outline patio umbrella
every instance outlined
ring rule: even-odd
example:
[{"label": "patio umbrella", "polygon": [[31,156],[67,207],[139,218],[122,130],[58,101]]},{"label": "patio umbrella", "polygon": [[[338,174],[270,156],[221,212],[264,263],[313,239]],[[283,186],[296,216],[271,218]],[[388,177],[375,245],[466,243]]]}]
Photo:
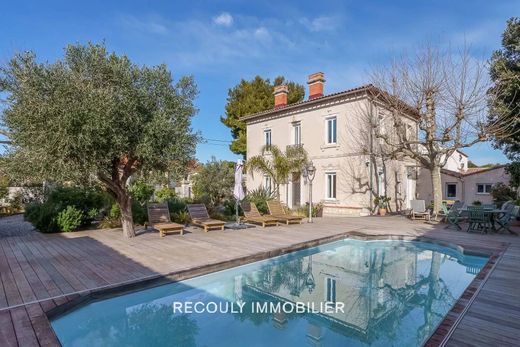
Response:
[{"label": "patio umbrella", "polygon": [[243,173],[243,168],[244,164],[243,160],[239,159],[237,162],[235,166],[235,174],[234,172],[235,178],[234,189],[233,193],[236,200],[236,226],[240,225],[239,215],[238,210],[239,206],[239,202],[244,199],[245,195],[244,190],[242,185]]}]

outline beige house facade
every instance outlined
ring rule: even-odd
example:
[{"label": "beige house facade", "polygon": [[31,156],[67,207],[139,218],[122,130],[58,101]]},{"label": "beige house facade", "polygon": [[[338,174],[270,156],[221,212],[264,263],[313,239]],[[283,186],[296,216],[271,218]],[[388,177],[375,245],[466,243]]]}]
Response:
[{"label": "beige house facade", "polygon": [[[487,168],[468,168],[468,156],[459,151],[456,151],[448,158],[447,163],[441,171],[442,193],[443,200],[460,201],[470,205],[477,201],[485,204],[493,202],[491,191],[492,187],[498,183],[509,185],[510,181],[510,177],[506,170],[506,165],[499,165]],[[433,190],[429,171],[425,169],[421,169],[418,176],[417,185],[417,195],[419,199],[423,199],[428,203],[433,200]]]},{"label": "beige house facade", "polygon": [[[281,85],[275,89],[275,104],[271,110],[243,117],[247,127],[247,158],[262,154],[262,148],[266,145],[275,145],[284,150],[289,146],[303,146],[317,170],[312,185],[312,203],[323,203],[325,216],[350,215],[354,216],[367,215],[373,210],[373,199],[375,195],[385,195],[391,197],[391,209],[395,211],[404,208],[415,195],[415,162],[404,160],[388,160],[384,161],[375,154],[374,148],[378,145],[367,119],[377,119],[381,132],[386,126],[391,126],[385,104],[374,97],[382,92],[370,85],[328,95],[323,94],[325,80],[323,73],[316,73],[309,76],[309,99],[295,104],[287,105],[287,88]],[[303,205],[309,201],[309,183],[300,173],[296,172],[290,175],[288,184],[282,184],[280,188],[280,199],[292,208]],[[247,176],[247,190],[261,188],[274,189],[271,179],[259,172],[250,172]],[[403,120],[413,137],[417,134],[416,118],[412,115],[402,115]]]}]

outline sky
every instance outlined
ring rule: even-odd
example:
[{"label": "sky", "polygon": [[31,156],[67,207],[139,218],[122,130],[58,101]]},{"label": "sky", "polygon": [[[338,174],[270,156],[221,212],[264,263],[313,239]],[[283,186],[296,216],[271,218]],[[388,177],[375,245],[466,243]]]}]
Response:
[{"label": "sky", "polygon": [[[15,53],[28,50],[34,51],[41,61],[52,61],[63,57],[63,49],[68,43],[105,42],[109,50],[128,55],[135,63],[150,65],[167,64],[175,78],[186,75],[193,75],[200,91],[196,103],[198,112],[193,121],[193,128],[209,141],[197,146],[197,157],[202,163],[212,158],[234,160],[239,158],[228,150],[228,142],[232,140],[229,129],[219,121],[224,112],[228,90],[242,79],[251,79],[256,75],[272,78],[280,75],[304,85],[310,72],[324,71],[326,77],[325,94],[336,92],[368,83],[368,74],[373,68],[389,62],[393,56],[412,50],[425,41],[432,41],[456,47],[468,42],[475,57],[485,60],[500,46],[500,38],[508,18],[520,14],[519,1],[471,1],[471,6],[465,1],[397,1],[255,1],[249,0],[165,1],[27,1],[4,1],[0,13],[0,64],[4,63]],[[475,164],[502,163],[507,161],[501,152],[493,149],[488,142],[464,150]]]}]

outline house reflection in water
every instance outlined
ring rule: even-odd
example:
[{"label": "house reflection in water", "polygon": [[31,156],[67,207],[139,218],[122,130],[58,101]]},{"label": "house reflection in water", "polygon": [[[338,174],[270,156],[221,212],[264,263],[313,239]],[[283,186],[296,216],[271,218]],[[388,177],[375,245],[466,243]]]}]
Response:
[{"label": "house reflection in water", "polygon": [[[448,259],[454,260],[452,256],[428,249],[418,249],[407,243],[395,244],[389,247],[380,242],[369,247],[360,247],[356,244],[349,244],[333,249],[273,265],[267,265],[249,275],[236,277],[236,288],[241,294],[235,296],[245,301],[269,301],[313,303],[315,308],[326,302],[331,303],[340,302],[344,304],[344,310],[334,310],[330,312],[308,313],[304,315],[308,323],[306,334],[310,343],[319,346],[327,330],[348,335],[363,343],[371,343],[381,338],[385,340],[392,339],[391,335],[400,330],[399,326],[421,313],[422,319],[415,319],[418,325],[406,333],[416,335],[413,339],[420,344],[432,331],[456,300],[464,288],[449,288],[441,276],[441,267]],[[278,328],[283,329],[287,322],[296,317],[301,318],[302,314],[283,313],[273,314],[272,320]]]}]

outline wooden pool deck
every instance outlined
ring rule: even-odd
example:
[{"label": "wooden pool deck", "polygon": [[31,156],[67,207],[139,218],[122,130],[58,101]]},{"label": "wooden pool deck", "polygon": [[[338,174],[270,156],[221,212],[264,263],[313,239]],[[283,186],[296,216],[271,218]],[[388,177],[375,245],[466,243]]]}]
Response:
[{"label": "wooden pool deck", "polygon": [[98,230],[64,234],[47,235],[36,232],[19,216],[0,218],[0,346],[52,346],[59,345],[47,318],[46,312],[92,290],[112,287],[240,258],[249,257],[279,249],[288,249],[292,246],[327,237],[334,237],[347,232],[356,231],[372,235],[424,236],[474,249],[494,253],[504,251],[449,337],[444,343],[448,346],[519,346],[520,337],[520,237],[500,234],[482,235],[442,229],[444,225],[431,225],[407,220],[401,217],[382,217],[317,219],[314,224],[308,224],[239,230],[213,231],[206,233],[200,229],[190,227],[185,235],[172,234],[162,238],[155,232],[147,232],[129,240],[123,239],[119,230]]}]

